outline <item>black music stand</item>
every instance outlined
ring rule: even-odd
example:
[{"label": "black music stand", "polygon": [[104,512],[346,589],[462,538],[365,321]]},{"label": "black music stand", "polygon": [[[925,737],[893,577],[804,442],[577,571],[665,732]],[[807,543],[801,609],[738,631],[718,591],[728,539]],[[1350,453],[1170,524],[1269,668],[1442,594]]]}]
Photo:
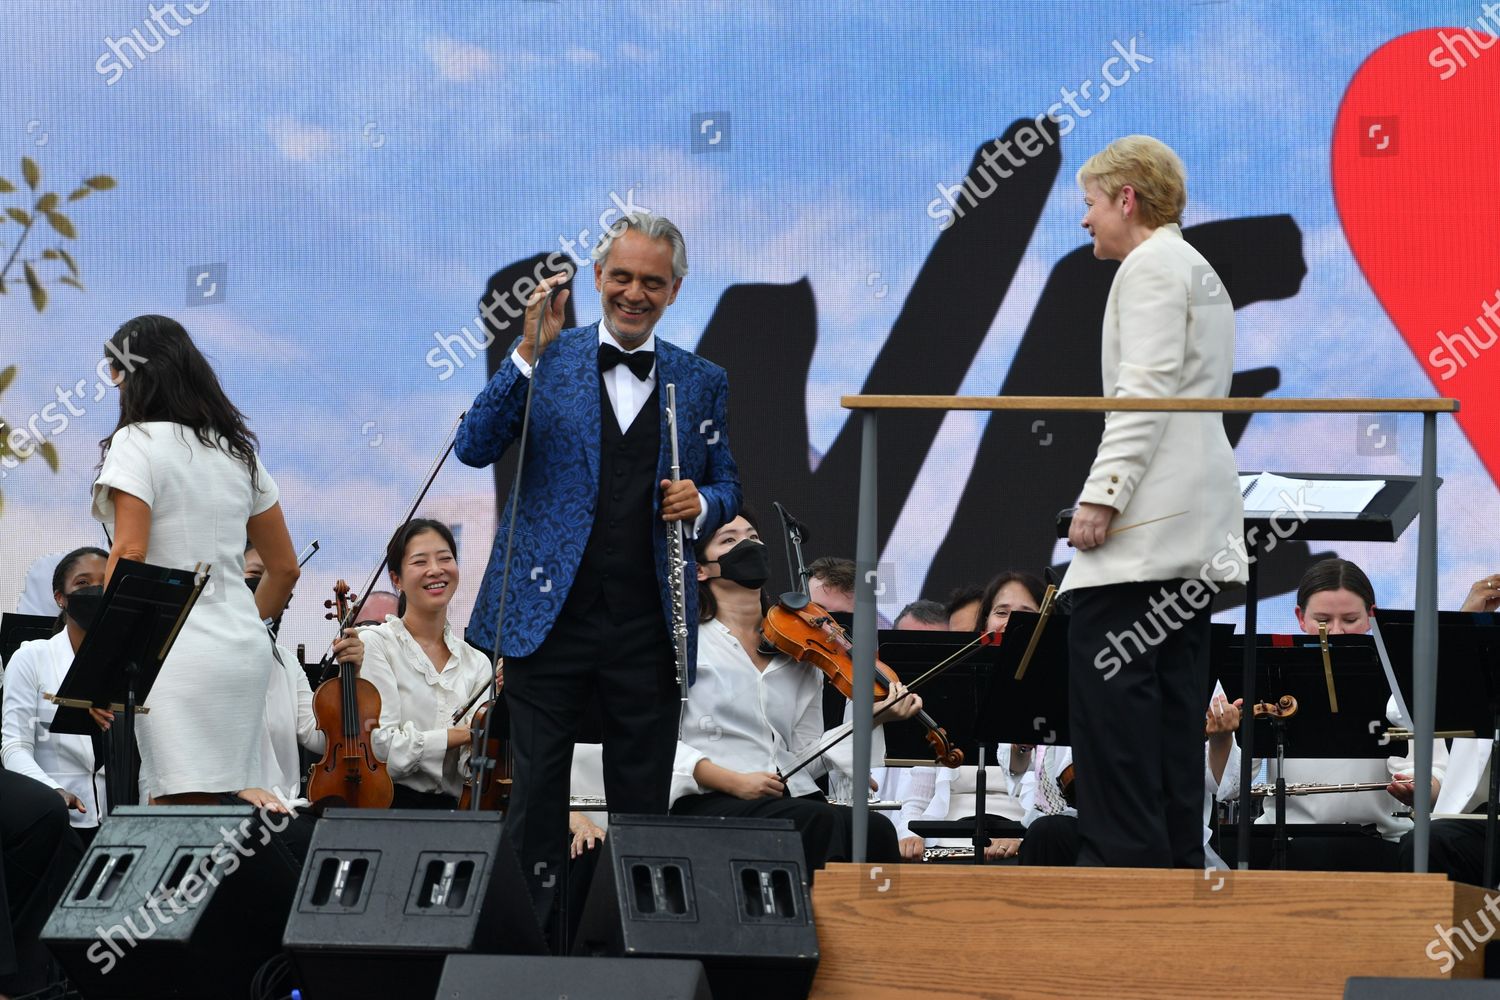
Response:
[{"label": "black music stand", "polygon": [[[1491,739],[1486,817],[1484,877],[1486,889],[1495,889],[1494,850],[1497,837],[1497,813],[1500,801],[1500,614],[1440,611],[1437,622],[1439,677],[1435,713],[1435,733],[1462,734]],[[1381,639],[1405,706],[1409,709],[1413,695],[1413,638],[1415,615],[1414,611],[1378,609],[1373,632]]]},{"label": "black music stand", "polygon": [[87,710],[91,707],[110,708],[120,716],[110,733],[110,762],[106,784],[110,807],[137,804],[138,788],[133,774],[135,757],[135,715],[147,697],[181,627],[208,580],[207,567],[198,572],[154,566],[122,559],[118,561],[96,616],[57,692],[50,699],[59,706],[50,729],[59,733],[90,735],[98,728]]},{"label": "black music stand", "polygon": [[32,615],[16,613],[4,613],[0,618],[0,665],[7,664],[22,643],[29,641],[50,638],[54,633],[57,618],[50,616]]},{"label": "black music stand", "polygon": [[[878,657],[908,685],[945,660],[962,657],[941,674],[925,681],[919,691],[927,714],[944,727],[951,743],[962,751],[966,762],[975,761],[978,767],[974,820],[916,820],[907,825],[914,834],[925,837],[970,837],[975,849],[974,864],[984,864],[984,848],[992,837],[1016,833],[1018,823],[986,814],[986,759],[996,749],[993,743],[982,745],[975,734],[976,709],[986,694],[999,645],[975,645],[980,634],[888,629],[880,631]],[[884,724],[888,759],[927,762],[934,754],[926,739],[926,729],[914,719]]]},{"label": "black music stand", "polygon": [[[1253,729],[1253,740],[1271,739],[1276,749],[1276,778],[1274,794],[1277,809],[1272,850],[1272,869],[1285,869],[1287,846],[1285,761],[1288,755],[1299,758],[1385,758],[1391,756],[1386,707],[1391,691],[1370,636],[1329,635],[1327,664],[1318,635],[1256,635],[1256,688],[1271,702],[1289,695],[1297,700],[1297,712],[1289,718],[1254,715],[1254,703],[1247,700],[1242,709],[1241,733]],[[1215,661],[1224,678],[1225,695],[1231,700],[1244,696],[1243,679],[1235,676],[1232,664],[1244,661],[1244,636],[1237,636]],[[1250,800],[1241,798],[1242,817],[1251,815]],[[1330,698],[1328,676],[1332,673],[1334,695]]]}]

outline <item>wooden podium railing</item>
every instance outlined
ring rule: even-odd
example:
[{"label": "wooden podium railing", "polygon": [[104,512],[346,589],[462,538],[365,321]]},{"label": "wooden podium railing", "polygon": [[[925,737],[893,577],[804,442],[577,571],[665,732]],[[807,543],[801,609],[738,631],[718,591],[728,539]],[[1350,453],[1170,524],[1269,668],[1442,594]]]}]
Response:
[{"label": "wooden podium railing", "polygon": [[[1034,396],[973,397],[916,395],[848,395],[841,398],[842,407],[861,413],[862,439],[857,528],[854,633],[854,788],[868,784],[877,622],[874,578],[878,559],[876,505],[877,417],[880,411],[921,410],[969,410],[1055,412],[1106,412],[1110,411],[1280,413],[1421,413],[1424,420],[1419,484],[1419,529],[1413,648],[1415,774],[1427,779],[1415,781],[1415,871],[1427,872],[1437,652],[1436,416],[1460,409],[1456,399],[1368,398],[1133,398]],[[854,796],[853,841],[855,863],[865,860],[868,809],[863,796]],[[1252,765],[1253,726],[1242,722],[1242,801],[1248,802]],[[1247,634],[1254,626],[1254,610],[1246,605]],[[1254,643],[1247,644],[1247,665],[1253,663]],[[1246,676],[1246,692],[1253,690],[1254,676]]]}]

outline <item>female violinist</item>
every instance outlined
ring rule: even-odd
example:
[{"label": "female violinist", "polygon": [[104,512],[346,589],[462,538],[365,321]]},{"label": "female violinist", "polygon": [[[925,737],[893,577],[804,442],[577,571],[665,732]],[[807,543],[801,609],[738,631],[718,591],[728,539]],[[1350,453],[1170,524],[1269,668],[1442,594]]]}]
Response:
[{"label": "female violinist", "polygon": [[381,701],[380,725],[371,736],[376,756],[385,761],[395,789],[393,808],[453,809],[463,785],[462,759],[470,746],[472,709],[459,726],[452,723],[456,711],[477,700],[473,697],[489,684],[489,660],[451,630],[446,613],[460,582],[456,544],[450,529],[440,521],[417,518],[398,527],[387,548],[388,569],[399,598],[398,614],[387,616],[384,624],[359,630],[365,646],[362,676],[376,687]]},{"label": "female violinist", "polygon": [[[763,648],[760,627],[764,611],[761,587],[769,575],[767,555],[751,514],[745,511],[696,546],[700,612],[697,677],[689,692],[686,722],[676,756],[671,793],[673,814],[789,818],[796,824],[811,869],[852,856],[852,809],[827,803],[812,778],[830,768],[849,773],[853,752],[850,739],[837,744],[820,760],[784,782],[778,773],[822,737],[824,675],[813,666]],[[867,858],[878,863],[900,860],[895,830],[887,817],[871,814]],[[887,699],[875,706],[888,719],[910,719],[921,707],[920,699],[895,683]],[[871,756],[878,761],[884,756],[884,738],[877,726]]]}]

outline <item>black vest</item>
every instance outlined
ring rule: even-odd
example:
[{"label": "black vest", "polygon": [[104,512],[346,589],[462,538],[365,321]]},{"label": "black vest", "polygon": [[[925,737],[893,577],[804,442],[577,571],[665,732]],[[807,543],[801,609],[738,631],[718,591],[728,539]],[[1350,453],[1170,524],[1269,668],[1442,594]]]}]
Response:
[{"label": "black vest", "polygon": [[569,609],[584,614],[602,597],[612,621],[623,622],[643,614],[662,614],[654,555],[654,503],[658,490],[658,461],[661,437],[660,424],[659,388],[654,388],[627,431],[621,432],[601,375],[599,382],[600,412],[599,480],[594,521],[574,584],[567,601]]}]

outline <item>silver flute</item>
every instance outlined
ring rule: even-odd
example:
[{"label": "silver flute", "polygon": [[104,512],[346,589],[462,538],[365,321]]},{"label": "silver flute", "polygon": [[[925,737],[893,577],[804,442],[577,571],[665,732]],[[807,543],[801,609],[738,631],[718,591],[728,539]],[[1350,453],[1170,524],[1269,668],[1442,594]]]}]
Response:
[{"label": "silver flute", "polygon": [[[670,523],[667,535],[672,606],[672,637],[675,655],[675,667],[681,702],[679,717],[679,739],[682,734],[683,721],[686,715],[688,688],[688,624],[686,614],[686,568],[682,520],[675,520]],[[675,399],[675,384],[670,383],[666,385],[667,401],[666,412],[671,443],[671,481],[676,482],[681,479],[678,440],[678,429]]]}]

